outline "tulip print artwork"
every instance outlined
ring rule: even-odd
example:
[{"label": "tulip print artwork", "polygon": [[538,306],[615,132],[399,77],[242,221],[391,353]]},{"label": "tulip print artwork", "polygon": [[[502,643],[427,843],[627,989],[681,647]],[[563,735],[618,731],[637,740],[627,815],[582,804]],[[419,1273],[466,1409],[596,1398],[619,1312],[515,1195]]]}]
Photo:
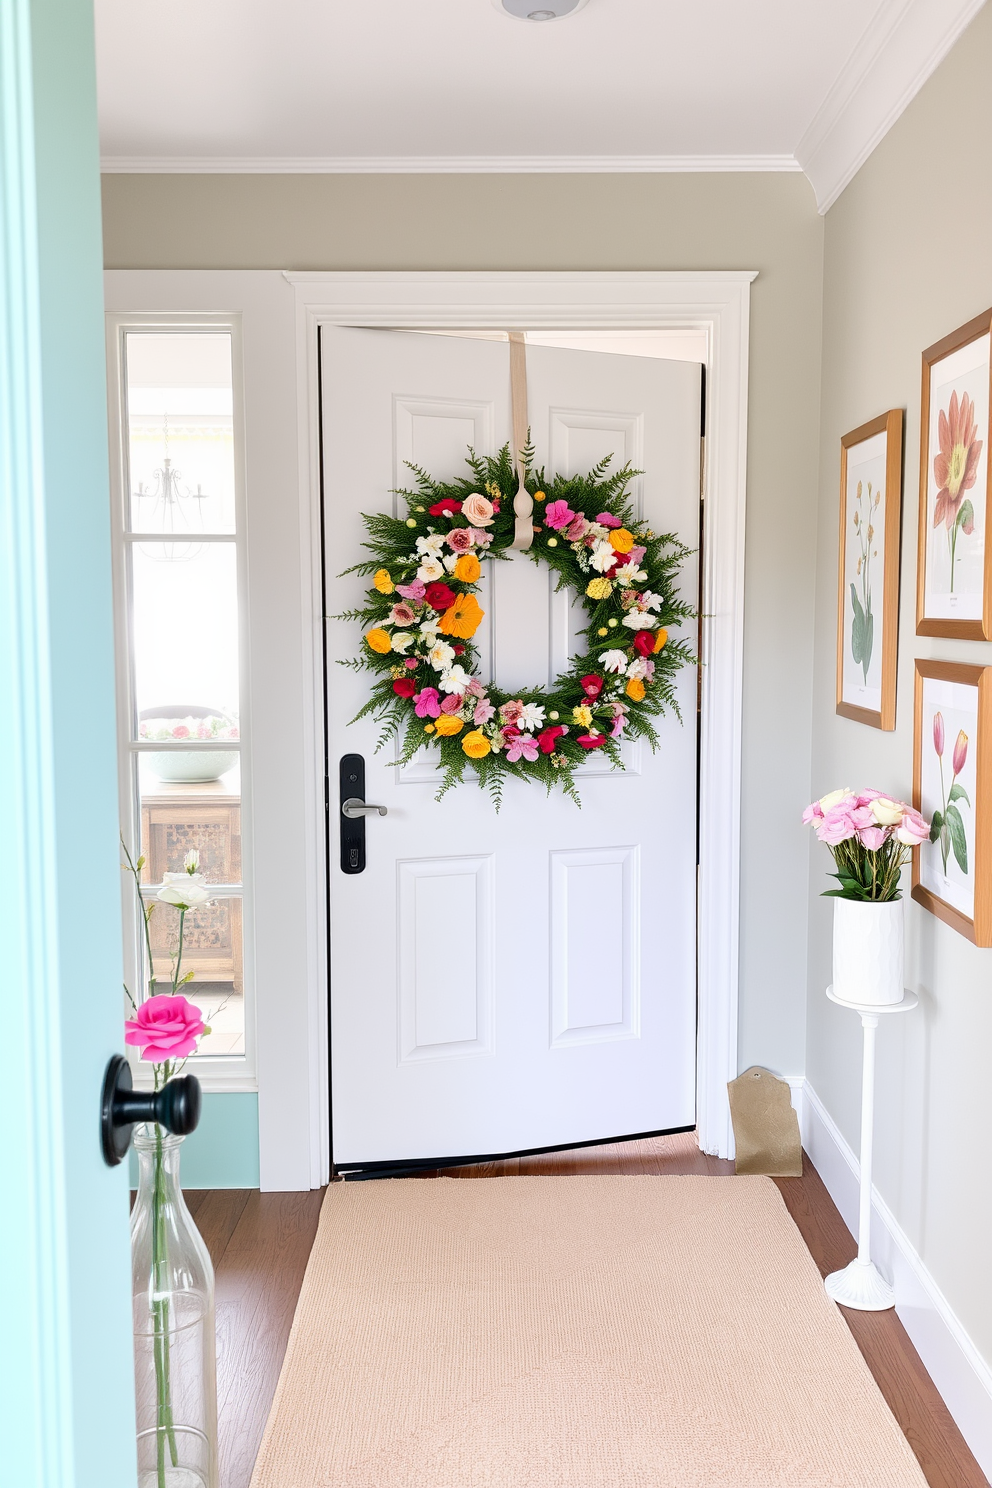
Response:
[{"label": "tulip print artwork", "polygon": [[895,628],[897,623],[902,411],[892,409],[841,439],[841,485],[837,675],[837,711],[859,722],[888,730],[894,726],[895,698]]},{"label": "tulip print artwork", "polygon": [[951,850],[962,873],[968,874],[968,851],[964,824],[958,802],[970,807],[971,803],[967,792],[958,779],[967,761],[969,739],[964,730],[959,729],[951,761],[951,776],[949,790],[945,785],[944,755],[945,749],[945,727],[942,712],[934,713],[932,734],[933,748],[938,758],[941,790],[941,808],[934,811],[929,840],[939,845],[945,877],[947,872],[948,858]]},{"label": "tulip print artwork", "polygon": [[866,688],[874,641],[874,618],[872,606],[871,573],[872,559],[878,557],[875,524],[878,519],[882,492],[880,488],[873,491],[872,481],[858,480],[856,490],[856,506],[852,520],[857,547],[856,580],[851,582],[850,587],[853,615],[851,646],[854,661],[862,670]]}]

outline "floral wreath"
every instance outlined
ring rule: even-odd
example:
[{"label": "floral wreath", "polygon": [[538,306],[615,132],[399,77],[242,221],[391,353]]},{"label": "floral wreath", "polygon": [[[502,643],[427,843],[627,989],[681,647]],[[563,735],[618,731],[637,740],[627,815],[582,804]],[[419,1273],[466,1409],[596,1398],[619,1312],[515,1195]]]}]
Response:
[{"label": "floral wreath", "polygon": [[677,596],[678,567],[690,551],[672,535],[657,535],[634,515],[628,488],[636,472],[628,465],[608,475],[609,456],[584,476],[546,480],[543,470],[531,473],[532,451],[525,451],[525,486],[535,502],[532,559],[558,571],[557,589],[575,588],[585,604],[587,651],[574,657],[550,689],[526,689],[510,694],[477,678],[478,652],[471,640],[485,615],[475,595],[484,562],[505,560],[514,538],[513,492],[517,481],[508,445],[495,457],[467,456],[470,477],[442,484],[413,464],[417,491],[398,491],[408,505],[408,516],[364,515],[372,558],[345,571],[373,576],[365,605],[336,618],[361,622],[366,628],[360,654],[341,663],[377,674],[371,696],[353,721],[370,714],[387,723],[376,748],[403,733],[399,766],[408,762],[427,741],[439,748],[445,773],[437,800],[472,767],[498,807],[507,775],[560,787],[579,804],[573,771],[592,750],[602,751],[615,768],[624,768],[619,746],[622,737],[641,737],[658,746],[652,718],[670,708],[680,717],[674,685],[678,670],[697,661],[687,644],[669,638],[669,628],[695,616],[693,608]]}]

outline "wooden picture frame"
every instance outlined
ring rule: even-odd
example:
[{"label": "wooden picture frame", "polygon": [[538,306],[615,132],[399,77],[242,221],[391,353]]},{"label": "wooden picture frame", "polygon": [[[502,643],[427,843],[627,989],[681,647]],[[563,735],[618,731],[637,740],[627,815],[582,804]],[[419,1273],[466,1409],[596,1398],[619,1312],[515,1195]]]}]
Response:
[{"label": "wooden picture frame", "polygon": [[913,794],[914,807],[943,830],[940,837],[913,850],[912,898],[978,946],[992,947],[992,667],[917,659],[915,680]]},{"label": "wooden picture frame", "polygon": [[843,717],[883,730],[895,729],[901,527],[903,410],[894,408],[845,435],[841,438],[836,683],[836,712]]},{"label": "wooden picture frame", "polygon": [[992,308],[932,345],[922,355],[920,488],[917,587],[917,634],[962,639],[992,639],[992,545],[986,538],[992,468],[989,458],[992,399]]}]

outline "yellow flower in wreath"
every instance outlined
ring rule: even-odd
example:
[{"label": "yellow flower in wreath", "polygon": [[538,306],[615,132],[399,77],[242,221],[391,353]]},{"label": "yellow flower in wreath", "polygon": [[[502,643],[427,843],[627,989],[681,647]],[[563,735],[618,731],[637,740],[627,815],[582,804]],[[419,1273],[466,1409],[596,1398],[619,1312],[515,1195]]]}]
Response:
[{"label": "yellow flower in wreath", "polygon": [[463,727],[463,720],[452,715],[443,714],[435,721],[435,732],[442,736],[455,736]]},{"label": "yellow flower in wreath", "polygon": [[462,747],[467,756],[472,759],[480,759],[486,756],[491,750],[491,743],[480,730],[473,730],[464,737]]},{"label": "yellow flower in wreath", "polygon": [[438,628],[443,634],[450,635],[463,639],[468,639],[472,637],[484,617],[484,613],[474,595],[462,594],[457,597],[454,604],[444,612]]},{"label": "yellow flower in wreath", "polygon": [[589,581],[586,590],[586,594],[596,600],[603,600],[611,594],[613,587],[612,582],[604,577],[597,577]]},{"label": "yellow flower in wreath", "polygon": [[474,583],[480,578],[481,566],[475,554],[465,553],[458,558],[453,571],[454,577],[463,583]]},{"label": "yellow flower in wreath", "polygon": [[609,540],[615,551],[622,553],[630,552],[634,546],[635,540],[633,534],[628,530],[621,527],[610,532]]},{"label": "yellow flower in wreath", "polygon": [[654,649],[655,654],[661,651],[667,642],[668,636],[667,628],[659,628],[656,634]]},{"label": "yellow flower in wreath", "polygon": [[589,727],[592,722],[592,710],[587,706],[582,705],[573,707],[572,714],[574,722],[584,727]]},{"label": "yellow flower in wreath", "polygon": [[367,643],[372,650],[380,654],[387,654],[391,649],[391,639],[388,633],[379,627],[367,633],[365,637]]},{"label": "yellow flower in wreath", "polygon": [[645,696],[645,687],[643,681],[637,678],[633,678],[627,682],[626,689],[626,693],[633,701],[638,702],[642,701]]},{"label": "yellow flower in wreath", "polygon": [[376,572],[373,579],[373,583],[376,590],[382,594],[387,595],[393,592],[394,585],[390,575],[387,569],[383,568]]}]

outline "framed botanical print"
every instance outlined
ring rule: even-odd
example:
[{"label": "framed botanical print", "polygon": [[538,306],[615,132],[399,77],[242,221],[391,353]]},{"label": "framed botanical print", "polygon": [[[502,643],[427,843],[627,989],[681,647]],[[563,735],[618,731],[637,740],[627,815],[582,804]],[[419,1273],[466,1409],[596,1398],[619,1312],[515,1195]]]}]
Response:
[{"label": "framed botanical print", "polygon": [[918,572],[917,579],[917,634],[970,639],[992,639],[992,545],[986,541],[989,488],[990,384],[990,341],[992,310],[983,313],[923,352]]},{"label": "framed botanical print", "polygon": [[932,823],[930,840],[914,851],[912,897],[980,947],[992,944],[992,668],[917,659],[916,666],[914,726],[914,806]]},{"label": "framed botanical print", "polygon": [[893,409],[841,438],[840,514],[836,713],[886,731],[895,728],[902,475],[902,410]]}]

